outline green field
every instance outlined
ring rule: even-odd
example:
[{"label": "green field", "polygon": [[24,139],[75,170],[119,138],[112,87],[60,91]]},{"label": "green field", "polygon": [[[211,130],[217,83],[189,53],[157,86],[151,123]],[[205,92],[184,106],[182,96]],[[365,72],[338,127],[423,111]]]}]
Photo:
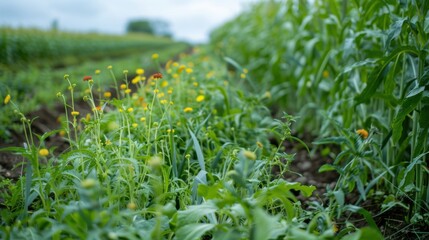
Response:
[{"label": "green field", "polygon": [[[7,143],[0,150],[0,160],[18,157],[24,163],[17,166],[18,176],[12,178],[3,173],[0,179],[0,238],[5,239],[266,239],[424,239],[429,236],[429,172],[428,166],[429,140],[429,1],[348,1],[344,0],[286,1],[269,0],[252,4],[246,11],[213,31],[208,44],[189,49],[189,44],[148,36],[109,36],[2,29],[2,69],[0,83],[2,135]],[[58,108],[55,129],[40,133],[38,118],[29,118],[33,110]],[[32,46],[26,44],[32,31],[40,35]],[[25,143],[12,141],[17,133]]]}]

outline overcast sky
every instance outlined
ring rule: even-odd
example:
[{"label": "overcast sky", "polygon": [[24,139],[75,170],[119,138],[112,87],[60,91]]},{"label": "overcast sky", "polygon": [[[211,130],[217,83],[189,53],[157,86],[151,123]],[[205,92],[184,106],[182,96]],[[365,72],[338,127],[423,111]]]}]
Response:
[{"label": "overcast sky", "polygon": [[231,19],[249,6],[248,4],[257,0],[139,0],[43,0],[39,1],[33,0],[0,0],[0,25],[4,26],[19,27],[36,27],[46,29],[50,28],[53,20],[58,20],[58,25],[60,30],[72,31],[94,31],[102,33],[109,33],[120,34],[125,32],[126,26],[130,19],[147,18],[155,18],[167,21],[173,34],[176,39],[192,41],[193,42],[205,42],[208,38],[208,33],[214,28],[226,21]]}]

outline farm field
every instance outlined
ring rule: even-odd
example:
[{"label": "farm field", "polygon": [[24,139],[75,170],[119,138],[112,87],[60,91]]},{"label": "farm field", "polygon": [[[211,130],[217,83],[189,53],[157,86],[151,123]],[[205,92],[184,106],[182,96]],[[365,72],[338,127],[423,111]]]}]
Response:
[{"label": "farm field", "polygon": [[429,237],[429,170],[428,166],[429,102],[429,1],[342,1],[338,0],[292,1],[270,1],[256,2],[234,19],[212,31],[209,44],[196,46],[152,36],[107,36],[6,29],[1,29],[0,122],[0,239],[6,239],[279,239],[425,239]]}]

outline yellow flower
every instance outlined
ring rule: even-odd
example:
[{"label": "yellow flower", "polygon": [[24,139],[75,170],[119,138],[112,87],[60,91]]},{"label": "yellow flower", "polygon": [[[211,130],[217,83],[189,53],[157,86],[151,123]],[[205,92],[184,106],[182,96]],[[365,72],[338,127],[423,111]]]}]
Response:
[{"label": "yellow flower", "polygon": [[193,72],[193,69],[191,68],[186,68],[186,71],[188,74]]},{"label": "yellow flower", "polygon": [[73,116],[78,116],[80,113],[77,111],[72,111],[71,114]]},{"label": "yellow flower", "polygon": [[128,108],[127,111],[131,113],[132,112],[135,110],[132,108]]},{"label": "yellow flower", "polygon": [[165,79],[163,82],[162,80],[161,87],[165,87],[168,86],[168,83]]},{"label": "yellow flower", "polygon": [[194,111],[192,110],[194,109],[190,107],[186,107],[185,109],[184,107],[184,112],[187,113]]},{"label": "yellow flower", "polygon": [[45,148],[43,148],[39,150],[39,155],[43,157],[45,157],[49,155],[49,150]]},{"label": "yellow flower", "polygon": [[127,204],[127,208],[131,210],[135,210],[137,207],[137,205],[133,202],[132,201]]},{"label": "yellow flower", "polygon": [[126,89],[127,88],[126,84],[121,84],[120,87],[122,89]]},{"label": "yellow flower", "polygon": [[326,70],[324,70],[322,74],[324,78],[328,78],[329,76],[329,72]]},{"label": "yellow flower", "polygon": [[95,69],[95,74],[97,74],[97,75],[101,73],[101,72],[98,68],[96,71]]},{"label": "yellow flower", "polygon": [[138,124],[137,123],[133,123],[132,126],[133,128],[137,128],[138,126]]},{"label": "yellow flower", "polygon": [[161,100],[160,103],[164,105],[167,104],[168,101],[165,99]]},{"label": "yellow flower", "polygon": [[106,91],[108,92],[104,92],[104,97],[106,98],[110,98],[111,96],[111,92],[110,92]]},{"label": "yellow flower", "polygon": [[256,154],[253,152],[246,150],[245,151],[244,149],[243,154],[247,159],[253,160],[256,160]]},{"label": "yellow flower", "polygon": [[155,53],[153,54],[152,55],[152,59],[154,59],[154,60],[159,58],[159,54]]},{"label": "yellow flower", "polygon": [[8,104],[11,98],[12,97],[8,94],[5,98],[4,100],[4,104]]},{"label": "yellow flower", "polygon": [[176,131],[173,129],[167,129],[167,133],[174,133]]},{"label": "yellow flower", "polygon": [[108,69],[112,69],[112,66],[110,65],[106,68]]},{"label": "yellow flower", "polygon": [[127,94],[131,93],[131,89],[126,89],[124,92]]},{"label": "yellow flower", "polygon": [[140,120],[142,122],[146,121],[146,118],[145,117],[141,117]]},{"label": "yellow flower", "polygon": [[140,75],[144,74],[144,69],[140,68],[139,67],[136,71],[136,74]]},{"label": "yellow flower", "polygon": [[364,129],[360,129],[355,132],[358,134],[364,139],[368,138],[369,133],[368,132],[368,131]]},{"label": "yellow flower", "polygon": [[136,77],[132,79],[132,83],[135,84],[137,84],[140,80],[141,82],[141,77],[140,76],[136,76]]},{"label": "yellow flower", "polygon": [[96,186],[97,183],[95,179],[91,178],[86,178],[88,179],[85,179],[81,181],[81,185],[82,187],[87,189],[92,188],[95,186]]},{"label": "yellow flower", "polygon": [[243,68],[243,73],[247,74],[248,73],[248,69],[247,68]]},{"label": "yellow flower", "polygon": [[245,73],[241,73],[240,76],[242,79],[246,78],[246,74]]},{"label": "yellow flower", "polygon": [[201,95],[197,96],[196,100],[197,102],[201,102],[204,101],[205,97],[204,95]]}]

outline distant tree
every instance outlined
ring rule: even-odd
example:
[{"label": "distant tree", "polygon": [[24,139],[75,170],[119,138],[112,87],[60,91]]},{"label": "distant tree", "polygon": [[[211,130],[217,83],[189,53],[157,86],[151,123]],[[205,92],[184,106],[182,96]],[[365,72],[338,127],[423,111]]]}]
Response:
[{"label": "distant tree", "polygon": [[169,28],[169,23],[163,20],[155,19],[149,20],[151,19],[139,19],[137,20],[133,20],[128,23],[127,28],[127,32],[130,33],[145,33],[157,35],[159,36],[172,37],[172,35]]},{"label": "distant tree", "polygon": [[150,21],[148,20],[141,19],[139,20],[133,20],[128,23],[127,28],[127,32],[130,33],[143,33],[154,34],[154,29],[152,26]]}]

